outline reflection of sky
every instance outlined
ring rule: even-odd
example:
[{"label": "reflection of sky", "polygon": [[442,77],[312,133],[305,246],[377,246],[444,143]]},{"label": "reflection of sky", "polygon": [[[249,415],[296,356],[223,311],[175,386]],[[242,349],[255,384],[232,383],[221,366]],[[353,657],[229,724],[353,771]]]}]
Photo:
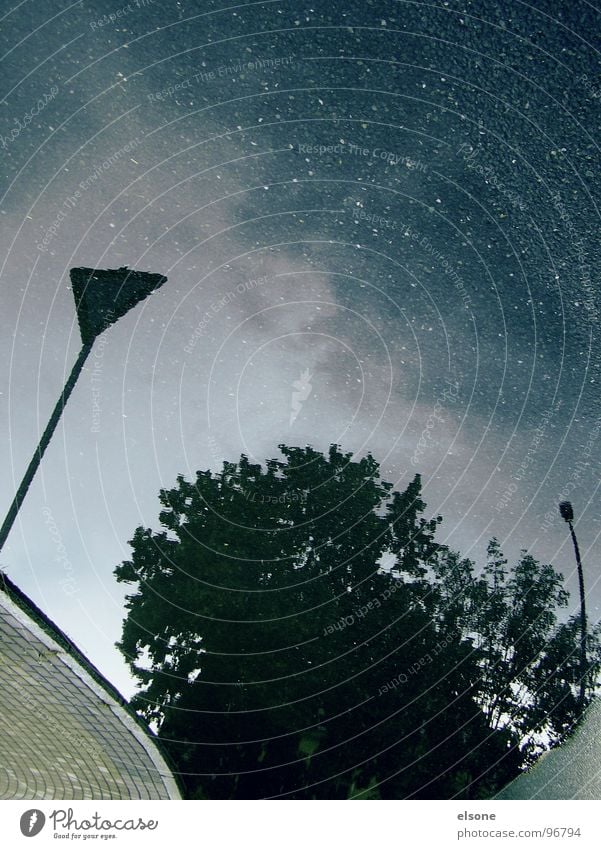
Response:
[{"label": "reflection of sky", "polygon": [[[591,591],[591,615],[597,619],[598,488],[600,436],[592,429],[601,415],[595,313],[600,304],[579,263],[598,279],[597,144],[599,116],[597,53],[586,40],[598,25],[594,11],[584,3],[478,4],[469,13],[397,2],[299,5],[288,0],[218,8],[215,3],[189,4],[30,3],[6,18],[1,132],[8,170],[3,201],[2,337],[2,512],[6,509],[80,345],[67,273],[71,266],[133,267],[167,274],[169,283],[99,339],[2,556],[2,566],[78,643],[112,680],[129,690],[127,674],[113,647],[124,611],[111,569],[129,554],[127,542],[137,524],[157,526],[158,488],[245,452],[257,460],[277,455],[278,442],[373,452],[388,479],[404,486],[416,470],[422,472],[428,511],[446,517],[439,537],[478,558],[494,533],[513,557],[522,547],[562,568],[574,595],[577,587],[563,522],[544,519],[570,484]],[[290,426],[292,396],[303,372],[310,377],[300,411]],[[30,122],[24,118],[53,85],[59,92]],[[102,15],[125,9],[114,23],[103,23]],[[447,381],[458,382],[457,400],[448,394]]]}]

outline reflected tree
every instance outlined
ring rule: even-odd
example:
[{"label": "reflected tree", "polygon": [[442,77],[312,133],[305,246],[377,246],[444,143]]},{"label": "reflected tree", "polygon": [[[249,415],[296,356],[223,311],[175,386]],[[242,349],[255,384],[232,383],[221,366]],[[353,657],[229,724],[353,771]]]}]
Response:
[{"label": "reflected tree", "polygon": [[[131,540],[132,556],[116,568],[117,579],[132,586],[120,647],[141,687],[132,704],[157,728],[193,798],[488,798],[514,777],[537,751],[562,739],[575,719],[578,636],[573,620],[557,625],[556,610],[568,602],[560,574],[525,553],[511,570],[494,539],[483,570],[434,539],[441,517],[426,519],[419,474],[401,493],[380,478],[378,463],[369,455],[357,461],[333,444],[328,453],[280,445],[282,459],[254,465],[244,454],[237,463],[225,462],[220,472],[199,471],[193,483],[179,475],[175,488],[161,491],[160,531],[139,527]],[[598,655],[598,636],[591,634],[591,658]],[[595,680],[599,666],[591,662],[590,681]]]}]

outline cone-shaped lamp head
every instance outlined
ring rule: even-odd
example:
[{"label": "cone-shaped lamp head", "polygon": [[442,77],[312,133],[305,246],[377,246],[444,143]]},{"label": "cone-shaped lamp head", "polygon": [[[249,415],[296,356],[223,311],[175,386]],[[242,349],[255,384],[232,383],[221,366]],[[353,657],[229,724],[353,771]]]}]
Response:
[{"label": "cone-shaped lamp head", "polygon": [[567,522],[572,522],[574,517],[573,510],[571,503],[567,501],[562,501],[559,505],[559,509],[561,517]]},{"label": "cone-shaped lamp head", "polygon": [[88,268],[71,268],[70,275],[82,341],[85,344],[91,344],[95,338],[142,300],[165,283],[167,279],[164,275],[135,271],[125,267],[113,270],[99,270]]}]

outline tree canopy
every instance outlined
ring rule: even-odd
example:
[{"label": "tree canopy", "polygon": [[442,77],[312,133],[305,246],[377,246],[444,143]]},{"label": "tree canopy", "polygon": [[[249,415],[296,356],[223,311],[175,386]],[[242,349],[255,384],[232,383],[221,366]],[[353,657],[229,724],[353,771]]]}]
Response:
[{"label": "tree canopy", "polygon": [[[370,455],[356,460],[332,444],[327,456],[311,448],[280,446],[282,459],[254,465],[245,455],[216,472],[198,471],[194,483],[179,475],[175,488],[161,491],[160,531],[139,527],[131,540],[132,556],[115,569],[118,580],[132,585],[120,648],[141,685],[132,703],[145,719],[155,724],[192,798],[488,798],[506,784],[537,752],[562,740],[577,718],[578,624],[574,618],[558,624],[557,611],[569,601],[560,575],[525,552],[510,570],[495,539],[489,544],[487,560],[482,569],[434,539],[441,516],[425,519],[419,474],[401,493],[380,478],[378,463]],[[599,635],[589,635],[590,697],[599,669]]]}]

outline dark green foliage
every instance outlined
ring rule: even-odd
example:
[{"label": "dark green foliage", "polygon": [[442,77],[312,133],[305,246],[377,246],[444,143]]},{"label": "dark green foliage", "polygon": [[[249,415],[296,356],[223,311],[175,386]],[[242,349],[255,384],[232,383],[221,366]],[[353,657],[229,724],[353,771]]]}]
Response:
[{"label": "dark green foliage", "polygon": [[[147,720],[155,722],[186,783],[189,796],[199,798],[487,798],[515,776],[545,734],[553,744],[574,722],[578,633],[573,622],[556,626],[555,609],[567,602],[559,574],[524,553],[513,572],[508,570],[497,542],[491,542],[485,571],[476,576],[473,564],[433,540],[440,517],[426,522],[418,475],[402,494],[380,479],[378,463],[370,456],[357,461],[332,446],[327,457],[313,450],[279,446],[285,459],[255,466],[244,455],[237,464],[225,463],[221,473],[198,472],[194,484],[179,476],[175,489],[160,492],[162,533],[138,528],[132,541],[132,558],[115,569],[119,580],[134,584],[120,647],[143,686],[133,704]],[[591,657],[599,642],[591,636]]]}]

